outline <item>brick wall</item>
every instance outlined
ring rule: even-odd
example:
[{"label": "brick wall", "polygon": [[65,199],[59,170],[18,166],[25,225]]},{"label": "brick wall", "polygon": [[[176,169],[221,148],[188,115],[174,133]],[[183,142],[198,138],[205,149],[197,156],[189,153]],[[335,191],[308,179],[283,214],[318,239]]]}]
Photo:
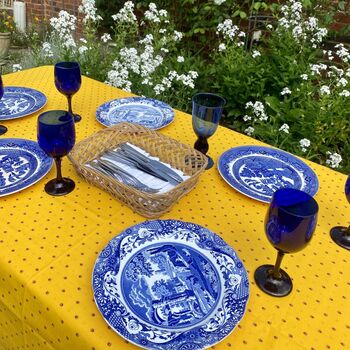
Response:
[{"label": "brick wall", "polygon": [[52,17],[56,17],[58,13],[62,10],[64,10],[77,17],[78,17],[78,7],[81,3],[81,0],[25,0],[26,7],[27,23],[33,23],[36,17],[42,20],[47,20]]}]

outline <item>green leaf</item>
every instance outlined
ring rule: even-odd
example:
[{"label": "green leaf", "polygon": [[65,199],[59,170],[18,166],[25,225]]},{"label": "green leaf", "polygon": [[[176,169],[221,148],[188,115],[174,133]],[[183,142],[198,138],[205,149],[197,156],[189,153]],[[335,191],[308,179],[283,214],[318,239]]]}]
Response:
[{"label": "green leaf", "polygon": [[280,110],[280,102],[278,98],[274,96],[267,96],[266,98],[265,96],[265,101],[268,106],[274,111],[278,113]]},{"label": "green leaf", "polygon": [[239,14],[240,18],[243,19],[247,18],[247,14],[243,11],[240,11]]},{"label": "green leaf", "polygon": [[262,3],[260,2],[256,2],[253,6],[253,7],[255,10],[259,10],[262,5]]},{"label": "green leaf", "polygon": [[341,11],[345,11],[345,1],[339,1],[338,3],[338,7]]}]

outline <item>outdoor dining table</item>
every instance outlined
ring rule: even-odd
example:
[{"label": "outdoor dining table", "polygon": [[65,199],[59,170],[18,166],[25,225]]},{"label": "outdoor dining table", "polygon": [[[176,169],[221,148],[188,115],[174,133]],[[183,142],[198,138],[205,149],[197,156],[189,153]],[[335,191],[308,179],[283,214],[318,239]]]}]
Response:
[{"label": "outdoor dining table", "polygon": [[[105,192],[83,180],[75,171],[68,159],[64,157],[62,173],[76,182],[76,189],[67,196],[53,197],[45,193],[44,184],[55,176],[55,167],[39,182],[19,192],[0,198],[0,349],[91,349],[137,349],[135,345],[129,343],[108,326],[94,302],[92,284],[92,273],[96,258],[109,241],[124,229],[147,220]],[[329,235],[332,226],[349,225],[350,207],[344,194],[345,175],[320,165],[304,160],[318,175],[319,190],[315,197],[319,205],[318,225],[310,243],[303,251],[285,256],[282,266],[292,278],[294,287],[291,294],[283,298],[275,298],[263,293],[254,282],[254,271],[259,265],[275,262],[276,252],[264,234],[264,219],[268,206],[237,192],[224,181],[215,167],[203,173],[194,189],[178,201],[161,219],[174,219],[197,223],[220,235],[237,253],[247,269],[250,285],[250,295],[244,317],[232,333],[212,348],[216,349],[259,350],[302,349],[309,350],[350,350],[350,253],[334,244]],[[2,76],[4,85],[30,87],[43,92],[47,97],[47,103],[41,111],[22,118],[3,122],[8,128],[7,138],[23,138],[36,141],[37,117],[41,112],[54,109],[66,109],[66,98],[56,90],[53,79],[53,66],[44,66]],[[82,116],[82,121],[76,125],[77,142],[104,128],[95,118],[95,110],[104,102],[132,94],[83,76],[81,89],[73,98],[73,110]],[[220,126],[216,133],[209,141],[209,152],[216,164],[220,154],[233,147],[243,145],[263,145],[259,141]],[[159,132],[192,146],[196,139],[191,122],[191,116],[176,110],[174,121]]]}]

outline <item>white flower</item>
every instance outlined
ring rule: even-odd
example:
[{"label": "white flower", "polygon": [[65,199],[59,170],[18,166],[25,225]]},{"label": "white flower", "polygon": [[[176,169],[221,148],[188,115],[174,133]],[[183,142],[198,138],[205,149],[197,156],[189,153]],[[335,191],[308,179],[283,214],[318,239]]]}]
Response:
[{"label": "white flower", "polygon": [[244,121],[246,122],[251,120],[252,118],[252,117],[248,115],[244,115],[243,118]]},{"label": "white flower", "polygon": [[221,33],[226,40],[233,41],[237,41],[237,45],[240,46],[244,45],[244,42],[240,40],[240,38],[244,38],[246,34],[244,32],[240,31],[238,26],[237,25],[233,25],[233,23],[231,19],[227,19],[223,22],[218,24],[217,29],[217,34]]},{"label": "white flower", "polygon": [[249,136],[250,136],[254,133],[255,129],[252,127],[250,126],[244,130],[245,133]]},{"label": "white flower", "polygon": [[345,48],[344,44],[338,44],[334,47],[337,49],[336,54],[341,58],[344,63],[350,62],[350,54],[348,50],[348,49]]},{"label": "white flower", "polygon": [[180,41],[183,37],[183,33],[181,32],[179,32],[175,30],[174,33],[174,37],[173,37],[175,41]]},{"label": "white flower", "polygon": [[89,21],[96,22],[103,19],[102,18],[100,15],[97,15],[97,9],[95,5],[95,0],[82,0],[82,4],[78,7],[78,10],[79,12],[84,14],[83,23],[87,23]]},{"label": "white flower", "polygon": [[139,40],[139,43],[142,44],[152,44],[152,43],[154,39],[152,34],[147,34],[144,38],[144,39]]},{"label": "white flower", "polygon": [[226,50],[226,45],[223,43],[221,43],[218,47],[219,52]]},{"label": "white flower", "polygon": [[53,53],[51,48],[51,44],[47,42],[43,42],[42,49],[42,50],[44,54],[44,56],[49,57],[53,57]]},{"label": "white flower", "polygon": [[251,101],[247,103],[246,104],[245,108],[247,109],[252,108],[252,109],[254,120],[266,121],[268,118],[268,117],[265,112],[265,109],[263,103],[259,101],[255,101],[254,105]]},{"label": "white flower", "polygon": [[128,1],[126,2],[125,2],[123,7],[117,14],[113,15],[112,14],[112,19],[115,21],[123,23],[132,23],[136,22],[137,19],[134,13],[133,14],[134,9],[134,5],[132,1]]},{"label": "white flower", "polygon": [[156,23],[160,23],[161,21],[161,17],[165,17],[166,18],[168,14],[166,10],[160,10],[158,11],[157,7],[154,3],[150,3],[149,6],[149,8],[146,12],[145,10],[144,16],[148,21]]},{"label": "white flower", "polygon": [[299,142],[299,146],[300,144],[301,151],[305,153],[306,152],[308,147],[310,147],[311,143],[310,140],[309,140],[305,138],[303,140],[302,138]]},{"label": "white flower", "polygon": [[344,90],[338,94],[341,96],[348,97],[350,96],[350,91],[346,90]]},{"label": "white flower", "polygon": [[23,68],[20,64],[13,64],[12,67],[13,72],[21,71]]},{"label": "white flower", "polygon": [[306,74],[301,74],[300,77],[302,80],[308,80],[308,75]]},{"label": "white flower", "polygon": [[88,51],[88,47],[84,46],[80,46],[78,50],[80,54],[84,54],[84,52]]},{"label": "white flower", "polygon": [[111,40],[112,40],[111,35],[107,33],[104,33],[101,37],[102,42],[106,43]]},{"label": "white flower", "polygon": [[226,1],[227,0],[214,0],[214,2],[216,5],[220,5]]},{"label": "white flower", "polygon": [[291,90],[287,87],[286,87],[281,91],[281,95],[283,96],[286,95],[290,95],[291,94]]},{"label": "white flower", "polygon": [[254,58],[261,56],[261,53],[257,50],[253,50],[252,55],[253,59]]},{"label": "white flower", "polygon": [[321,86],[320,90],[320,94],[323,95],[328,95],[330,94],[330,90],[329,86],[325,85]]},{"label": "white flower", "polygon": [[328,159],[326,160],[326,164],[330,166],[332,168],[337,168],[339,167],[341,162],[342,162],[342,158],[340,154],[336,153],[332,153],[328,151],[325,153],[328,155]]},{"label": "white flower", "polygon": [[87,40],[84,38],[80,38],[80,41],[85,44],[87,44]]},{"label": "white flower", "polygon": [[342,79],[339,79],[336,85],[337,86],[341,86],[343,87],[347,86],[348,82],[348,80],[344,78],[340,78]]},{"label": "white flower", "polygon": [[57,18],[54,17],[50,19],[50,24],[53,28],[54,35],[60,40],[63,46],[68,49],[77,47],[72,34],[76,27],[75,25],[77,18],[65,11],[61,10],[59,13]]},{"label": "white flower", "polygon": [[182,56],[178,56],[177,58],[177,62],[181,63],[184,62],[184,57]]},{"label": "white flower", "polygon": [[279,129],[279,131],[284,132],[288,134],[289,132],[290,127],[289,126],[288,124],[284,123]]}]

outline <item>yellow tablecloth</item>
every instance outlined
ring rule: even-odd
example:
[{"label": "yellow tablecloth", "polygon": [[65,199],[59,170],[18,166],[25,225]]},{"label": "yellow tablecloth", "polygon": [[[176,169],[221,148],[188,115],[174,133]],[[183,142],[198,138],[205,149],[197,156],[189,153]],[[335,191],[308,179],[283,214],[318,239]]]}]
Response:
[{"label": "yellow tablecloth", "polygon": [[[63,174],[72,178],[76,183],[75,191],[65,197],[51,197],[44,192],[44,182],[56,176],[54,167],[42,181],[20,192],[0,198],[0,349],[97,349],[137,349],[108,327],[94,303],[91,282],[92,270],[97,256],[110,239],[126,228],[146,220],[104,192],[90,185],[78,177],[66,157],[63,162]],[[207,227],[221,236],[235,249],[246,266],[251,284],[251,292],[246,314],[236,329],[213,349],[279,350],[284,349],[297,350],[350,349],[350,253],[334,244],[329,237],[330,227],[337,225],[347,225],[350,214],[350,206],[346,201],[343,191],[346,176],[313,163],[307,162],[319,176],[320,188],[316,196],[320,209],[317,229],[309,246],[298,254],[285,256],[282,266],[293,277],[294,289],[286,298],[274,298],[264,294],[255,285],[253,275],[256,268],[263,263],[275,263],[276,252],[266,239],[263,226],[267,205],[248,198],[232,189],[220,176],[215,167],[203,174],[196,188],[177,203],[170,212],[162,217],[194,222]],[[78,141],[103,128],[95,119],[95,109],[105,101],[129,95],[127,93],[83,76],[82,89],[73,97],[73,110],[84,117],[76,127]],[[53,67],[41,67],[3,76],[4,85],[33,87],[47,94],[48,102],[43,110],[66,109],[66,98],[56,91],[53,81]],[[255,140],[219,126],[218,132],[210,139],[210,154],[216,161],[222,152],[232,147],[240,145],[259,144]],[[176,111],[174,122],[160,132],[192,146],[195,140],[189,115]],[[9,130],[5,137],[16,137],[36,140],[37,113],[20,119],[3,122]]]}]

